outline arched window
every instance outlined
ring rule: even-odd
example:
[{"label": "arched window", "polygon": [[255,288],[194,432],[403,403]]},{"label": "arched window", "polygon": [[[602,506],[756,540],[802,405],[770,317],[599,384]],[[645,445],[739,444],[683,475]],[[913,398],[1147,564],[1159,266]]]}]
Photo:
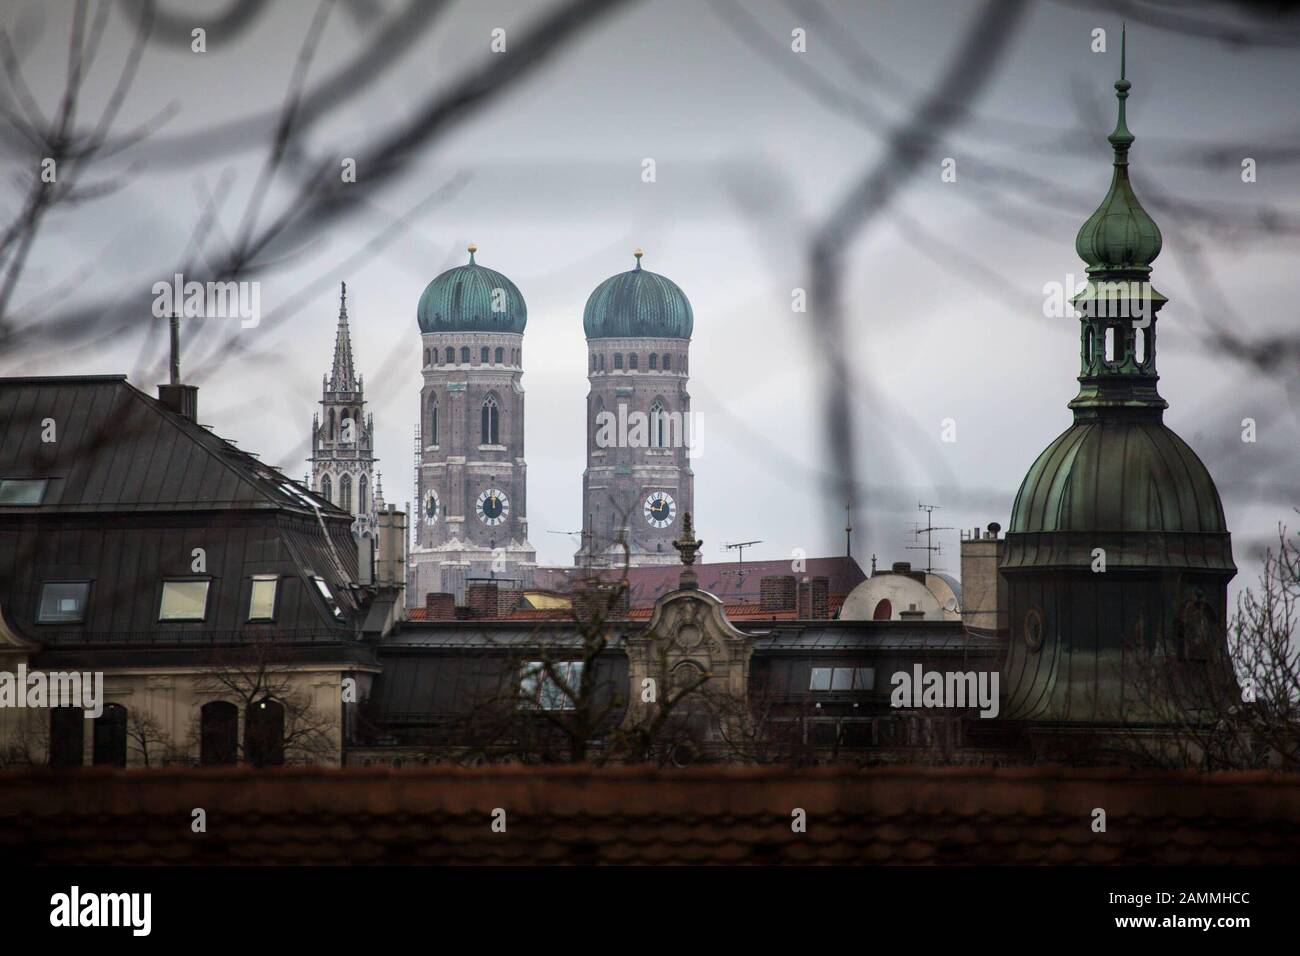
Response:
[{"label": "arched window", "polygon": [[125,767],[127,756],[127,709],[120,704],[110,703],[103,706],[102,714],[94,720],[92,764]]},{"label": "arched window", "polygon": [[339,502],[340,507],[347,511],[352,512],[352,481],[349,475],[345,474],[341,476],[339,484]]},{"label": "arched window", "polygon": [[636,353],[631,353],[628,360],[630,370],[638,370],[639,366],[639,355]]},{"label": "arched window", "polygon": [[272,698],[264,698],[249,705],[245,720],[245,737],[247,758],[255,767],[284,765],[284,706]]},{"label": "arched window", "polygon": [[597,367],[597,357],[594,353],[591,357],[591,370],[595,371]]},{"label": "arched window", "polygon": [[439,429],[438,402],[436,394],[431,394],[429,405],[430,413],[429,436],[429,443],[435,446],[439,444]]},{"label": "arched window", "polygon": [[368,483],[366,475],[363,475],[359,477],[358,510],[359,515],[368,513]]},{"label": "arched window", "polygon": [[467,347],[462,347],[460,351],[460,362],[463,364],[469,364],[470,360],[470,349]]},{"label": "arched window", "polygon": [[1087,367],[1091,367],[1093,363],[1094,339],[1094,330],[1090,325],[1085,332],[1084,345],[1084,362]]},{"label": "arched window", "polygon": [[671,356],[668,354],[664,354],[662,361],[662,369],[666,371],[671,370]]},{"label": "arched window", "polygon": [[225,701],[212,701],[202,706],[200,712],[200,764],[204,766],[231,765],[237,763],[238,745],[238,710],[235,704]]},{"label": "arched window", "polygon": [[653,448],[665,448],[665,433],[666,419],[664,406],[657,399],[651,406],[649,411],[650,443]]},{"label": "arched window", "polygon": [[427,366],[430,364],[430,350],[425,348],[424,353],[424,365]]},{"label": "arched window", "polygon": [[455,360],[455,353],[453,347],[447,347],[445,351],[445,364],[454,364]]},{"label": "arched window", "polygon": [[1107,327],[1104,332],[1104,358],[1106,362],[1111,363],[1118,360],[1118,351],[1116,339],[1116,329],[1113,327]]},{"label": "arched window", "polygon": [[605,368],[605,356],[602,352],[599,356],[599,367],[602,372]]},{"label": "arched window", "polygon": [[504,364],[504,348],[498,346],[495,351],[495,355],[494,364]]},{"label": "arched window", "polygon": [[54,768],[81,767],[84,762],[84,713],[80,707],[53,707],[50,711],[49,765]]},{"label": "arched window", "polygon": [[480,364],[489,364],[489,348],[485,346],[480,349]]},{"label": "arched window", "polygon": [[658,366],[658,357],[657,353],[651,353],[649,356],[649,370],[657,370]]},{"label": "arched window", "polygon": [[332,441],[335,437],[335,413],[332,407],[328,412],[328,438]]},{"label": "arched window", "polygon": [[328,474],[321,477],[320,486],[320,493],[323,498],[331,503],[333,502],[332,491],[332,483]]},{"label": "arched window", "polygon": [[613,365],[614,369],[623,369],[623,355],[620,353],[615,353],[613,359]]},{"label": "arched window", "polygon": [[886,598],[880,600],[875,607],[873,612],[872,619],[878,621],[890,620],[892,617],[892,604],[890,600]]},{"label": "arched window", "polygon": [[495,445],[499,443],[499,407],[495,396],[489,395],[483,402],[481,417],[481,444],[488,445]]},{"label": "arched window", "polygon": [[1146,361],[1146,335],[1144,329],[1138,328],[1135,331],[1135,360],[1138,365],[1144,365]]}]

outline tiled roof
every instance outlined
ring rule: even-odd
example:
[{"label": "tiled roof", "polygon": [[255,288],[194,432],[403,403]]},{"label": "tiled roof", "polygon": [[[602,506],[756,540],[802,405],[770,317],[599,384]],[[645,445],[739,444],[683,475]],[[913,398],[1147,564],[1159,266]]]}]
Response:
[{"label": "tiled roof", "polygon": [[[1300,856],[1300,776],[1253,772],[1205,774],[1040,768],[713,769],[666,771],[639,768],[491,767],[414,769],[130,771],[97,768],[66,774],[39,770],[0,775],[0,858],[12,863],[366,864],[370,863],[1043,864],[1293,864]],[[193,807],[207,810],[207,833],[194,834],[188,825]],[[494,808],[506,810],[506,832],[493,832],[490,825]],[[792,832],[794,810],[807,812],[806,832]],[[1093,832],[1096,808],[1106,810],[1106,832]]]},{"label": "tiled roof", "polygon": [[[795,574],[789,560],[764,560],[737,562],[704,563],[695,565],[699,587],[715,595],[728,604],[756,603],[760,597],[760,580],[766,576],[794,576],[800,581],[817,577],[828,577],[828,593],[841,596],[839,602],[867,577],[852,557],[806,558],[803,572]],[[627,568],[630,604],[634,607],[651,605],[661,596],[678,588],[682,565],[663,565]],[[575,575],[591,573],[572,568],[539,568],[535,573],[535,586],[562,592],[570,591]],[[602,578],[618,580],[620,571],[598,572]]]}]

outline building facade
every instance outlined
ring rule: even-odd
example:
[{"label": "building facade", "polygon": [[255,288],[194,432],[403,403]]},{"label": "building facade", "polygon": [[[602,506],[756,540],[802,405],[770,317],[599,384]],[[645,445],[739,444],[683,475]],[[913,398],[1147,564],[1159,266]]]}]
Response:
[{"label": "building facade", "polygon": [[523,335],[527,320],[526,304],[518,288],[507,276],[476,263],[476,246],[469,246],[469,262],[440,274],[424,289],[417,310],[422,342],[422,385],[418,437],[416,533],[409,570],[408,602],[418,606],[428,593],[450,593],[462,602],[470,579],[493,579],[530,587],[537,554],[528,539],[523,372]]},{"label": "building facade", "polygon": [[366,414],[363,377],[355,372],[346,303],[346,286],[345,282],[341,286],[339,314],[331,372],[323,378],[320,411],[313,417],[310,487],[327,500],[353,515],[353,532],[360,538],[373,540],[376,526],[376,488],[378,480],[375,470],[373,415]]},{"label": "building facade", "polygon": [[583,320],[588,346],[587,457],[583,480],[583,539],[574,561],[578,566],[610,567],[676,564],[677,558],[672,546],[682,515],[693,509],[693,473],[691,469],[692,420],[688,388],[690,339],[693,327],[692,305],[679,287],[668,278],[641,268],[642,251],[637,249],[635,269],[608,278],[595,289],[586,303]]}]

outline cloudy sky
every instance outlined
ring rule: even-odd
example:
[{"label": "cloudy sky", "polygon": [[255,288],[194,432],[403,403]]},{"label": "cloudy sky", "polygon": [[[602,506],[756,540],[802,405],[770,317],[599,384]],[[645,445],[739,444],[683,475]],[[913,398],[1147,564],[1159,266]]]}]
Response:
[{"label": "cloudy sky", "polygon": [[[1077,369],[1077,321],[1044,315],[1044,285],[1083,275],[1074,233],[1107,191],[1121,20],[1127,16],[1133,183],[1166,237],[1153,282],[1171,301],[1160,317],[1160,390],[1171,406],[1165,420],[1205,459],[1223,494],[1242,580],[1254,577],[1251,556],[1300,505],[1300,386],[1294,354],[1264,347],[1265,366],[1234,354],[1223,339],[1249,347],[1297,331],[1295,262],[1300,225],[1300,22],[1208,2],[1172,9],[1143,3],[1033,2],[1007,21],[991,74],[958,103],[956,120],[895,169],[892,198],[844,242],[844,338],[827,338],[809,313],[791,310],[792,289],[809,287],[809,243],[944,78],[984,5],[964,2],[625,2],[595,11],[494,95],[459,112],[398,156],[378,150],[464,83],[542,45],[535,28],[564,3],[366,1],[228,6],[230,18],[197,13],[209,3],[163,3],[109,138],[148,134],[67,172],[93,193],[47,213],[8,305],[0,374],[124,373],[149,392],[165,375],[166,328],[150,315],[151,286],[185,263],[208,263],[297,204],[315,171],[358,157],[359,188],[256,258],[264,321],[251,330],[221,319],[186,329],[185,378],[200,385],[200,420],[296,477],[304,474],[310,421],[332,350],[340,279],[347,281],[356,360],[365,377],[388,501],[412,499],[412,441],[421,377],[415,305],[425,285],[478,243],[478,261],[508,274],[524,293],[530,536],[543,563],[569,563],[581,517],[586,353],[580,318],[587,295],[604,277],[631,267],[633,249],[684,289],[695,307],[690,390],[703,429],[703,453],[695,463],[697,525],[713,561],[726,541],[763,539],[748,557],[843,553],[844,506],[824,420],[829,354],[846,359],[856,481],[854,555],[911,560],[918,501],[939,505],[943,526],[1006,525],[1018,483],[1040,450],[1068,425]],[[73,3],[10,0],[0,19],[27,88],[6,77],[5,114],[55,115],[65,86]],[[140,4],[111,4],[76,110],[77,128],[94,128],[132,46]],[[318,27],[321,41],[306,69],[301,128],[257,207],[270,142],[305,40]],[[0,159],[12,187],[0,200],[5,223],[19,213],[35,159],[12,123]],[[940,565],[956,570],[957,531],[946,531]],[[206,27],[206,53],[192,51],[189,27]],[[1258,442],[1241,441],[1243,418],[1257,421]],[[1241,181],[1245,157],[1256,159],[1257,181]],[[955,159],[956,182],[941,181],[943,159]],[[806,53],[791,50],[794,29],[806,30]],[[957,441],[941,442],[941,422],[952,418]],[[1107,52],[1093,52],[1095,29],[1107,30]],[[490,50],[496,28],[505,30],[505,53]],[[645,159],[655,160],[655,182],[642,181]]]}]

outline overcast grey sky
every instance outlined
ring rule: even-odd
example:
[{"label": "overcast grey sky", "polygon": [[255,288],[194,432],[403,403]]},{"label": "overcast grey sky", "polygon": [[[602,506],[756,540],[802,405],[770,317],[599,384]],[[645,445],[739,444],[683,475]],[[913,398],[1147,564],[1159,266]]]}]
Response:
[{"label": "overcast grey sky", "polygon": [[[844,349],[855,377],[856,455],[864,479],[853,551],[862,563],[908,559],[918,500],[942,506],[941,525],[1006,524],[1017,487],[1035,457],[1071,420],[1065,403],[1077,392],[1077,321],[1043,315],[1044,284],[1083,274],[1073,237],[1107,190],[1121,17],[1128,15],[1133,186],[1165,233],[1153,283],[1172,300],[1160,317],[1160,390],[1171,406],[1165,419],[1205,459],[1224,497],[1243,584],[1255,574],[1250,555],[1300,503],[1300,388],[1294,361],[1264,371],[1210,344],[1220,322],[1249,341],[1296,329],[1297,237],[1300,233],[1300,19],[1261,20],[1220,4],[1184,4],[1188,17],[1223,33],[1229,24],[1266,43],[1232,43],[1152,20],[1165,6],[1063,2],[1032,4],[986,90],[964,105],[970,113],[908,177],[895,202],[846,250],[848,342],[822,342],[791,304],[791,289],[808,286],[806,241],[939,78],[981,5],[963,2],[679,2],[643,0],[602,16],[499,99],[445,131],[401,171],[358,168],[381,187],[259,274],[265,322],[251,330],[217,319],[187,333],[185,378],[200,385],[200,420],[297,477],[305,473],[309,425],[332,352],[339,280],[347,281],[356,362],[366,378],[387,500],[401,504],[412,498],[412,427],[417,418],[421,352],[414,308],[424,286],[478,243],[478,261],[512,277],[528,302],[525,372],[530,535],[543,563],[569,564],[575,543],[555,533],[580,527],[586,381],[581,312],[590,290],[645,248],[645,266],[677,281],[695,306],[690,391],[703,428],[703,455],[696,462],[696,520],[709,560],[723,560],[722,542],[763,539],[746,557],[842,554],[844,510],[831,486],[819,388],[827,349]],[[165,376],[165,327],[149,316],[150,289],[183,259],[206,195],[230,183],[212,242],[236,235],[270,135],[316,3],[279,3],[241,29],[209,26],[206,54],[152,40],[115,128],[124,132],[175,104],[175,114],[147,140],[86,172],[89,182],[118,182],[117,192],[50,214],[10,308],[14,324],[32,331],[69,309],[132,315],[124,331],[96,335],[96,318],[52,336],[20,335],[0,355],[3,374],[127,373],[148,392]],[[453,2],[378,68],[332,94],[329,111],[305,136],[313,160],[359,156],[438,91],[495,56],[516,56],[530,25],[557,3]],[[52,115],[62,92],[72,3],[9,1],[0,15],[37,104]],[[393,0],[359,0],[332,8],[305,85],[311,92],[344,67],[406,6]],[[79,113],[92,123],[131,42],[132,21],[114,4]],[[283,206],[304,166],[292,161],[266,202],[267,219]],[[4,172],[29,176],[30,158],[6,129]],[[205,4],[172,1],[163,8],[203,26]],[[945,532],[943,566],[956,570],[957,532]],[[22,190],[0,197],[5,222],[18,212]],[[1242,183],[1241,158],[1258,159],[1258,182]],[[1258,421],[1258,443],[1240,441],[1244,417]],[[490,53],[491,30],[506,29],[506,53]],[[941,182],[942,158],[956,159],[957,182]],[[1108,52],[1090,51],[1096,27],[1108,30]],[[807,53],[791,51],[792,29],[807,30]],[[943,419],[956,420],[957,442],[940,441]],[[643,159],[656,160],[656,182],[641,181]],[[450,194],[409,214],[441,189]]]}]

